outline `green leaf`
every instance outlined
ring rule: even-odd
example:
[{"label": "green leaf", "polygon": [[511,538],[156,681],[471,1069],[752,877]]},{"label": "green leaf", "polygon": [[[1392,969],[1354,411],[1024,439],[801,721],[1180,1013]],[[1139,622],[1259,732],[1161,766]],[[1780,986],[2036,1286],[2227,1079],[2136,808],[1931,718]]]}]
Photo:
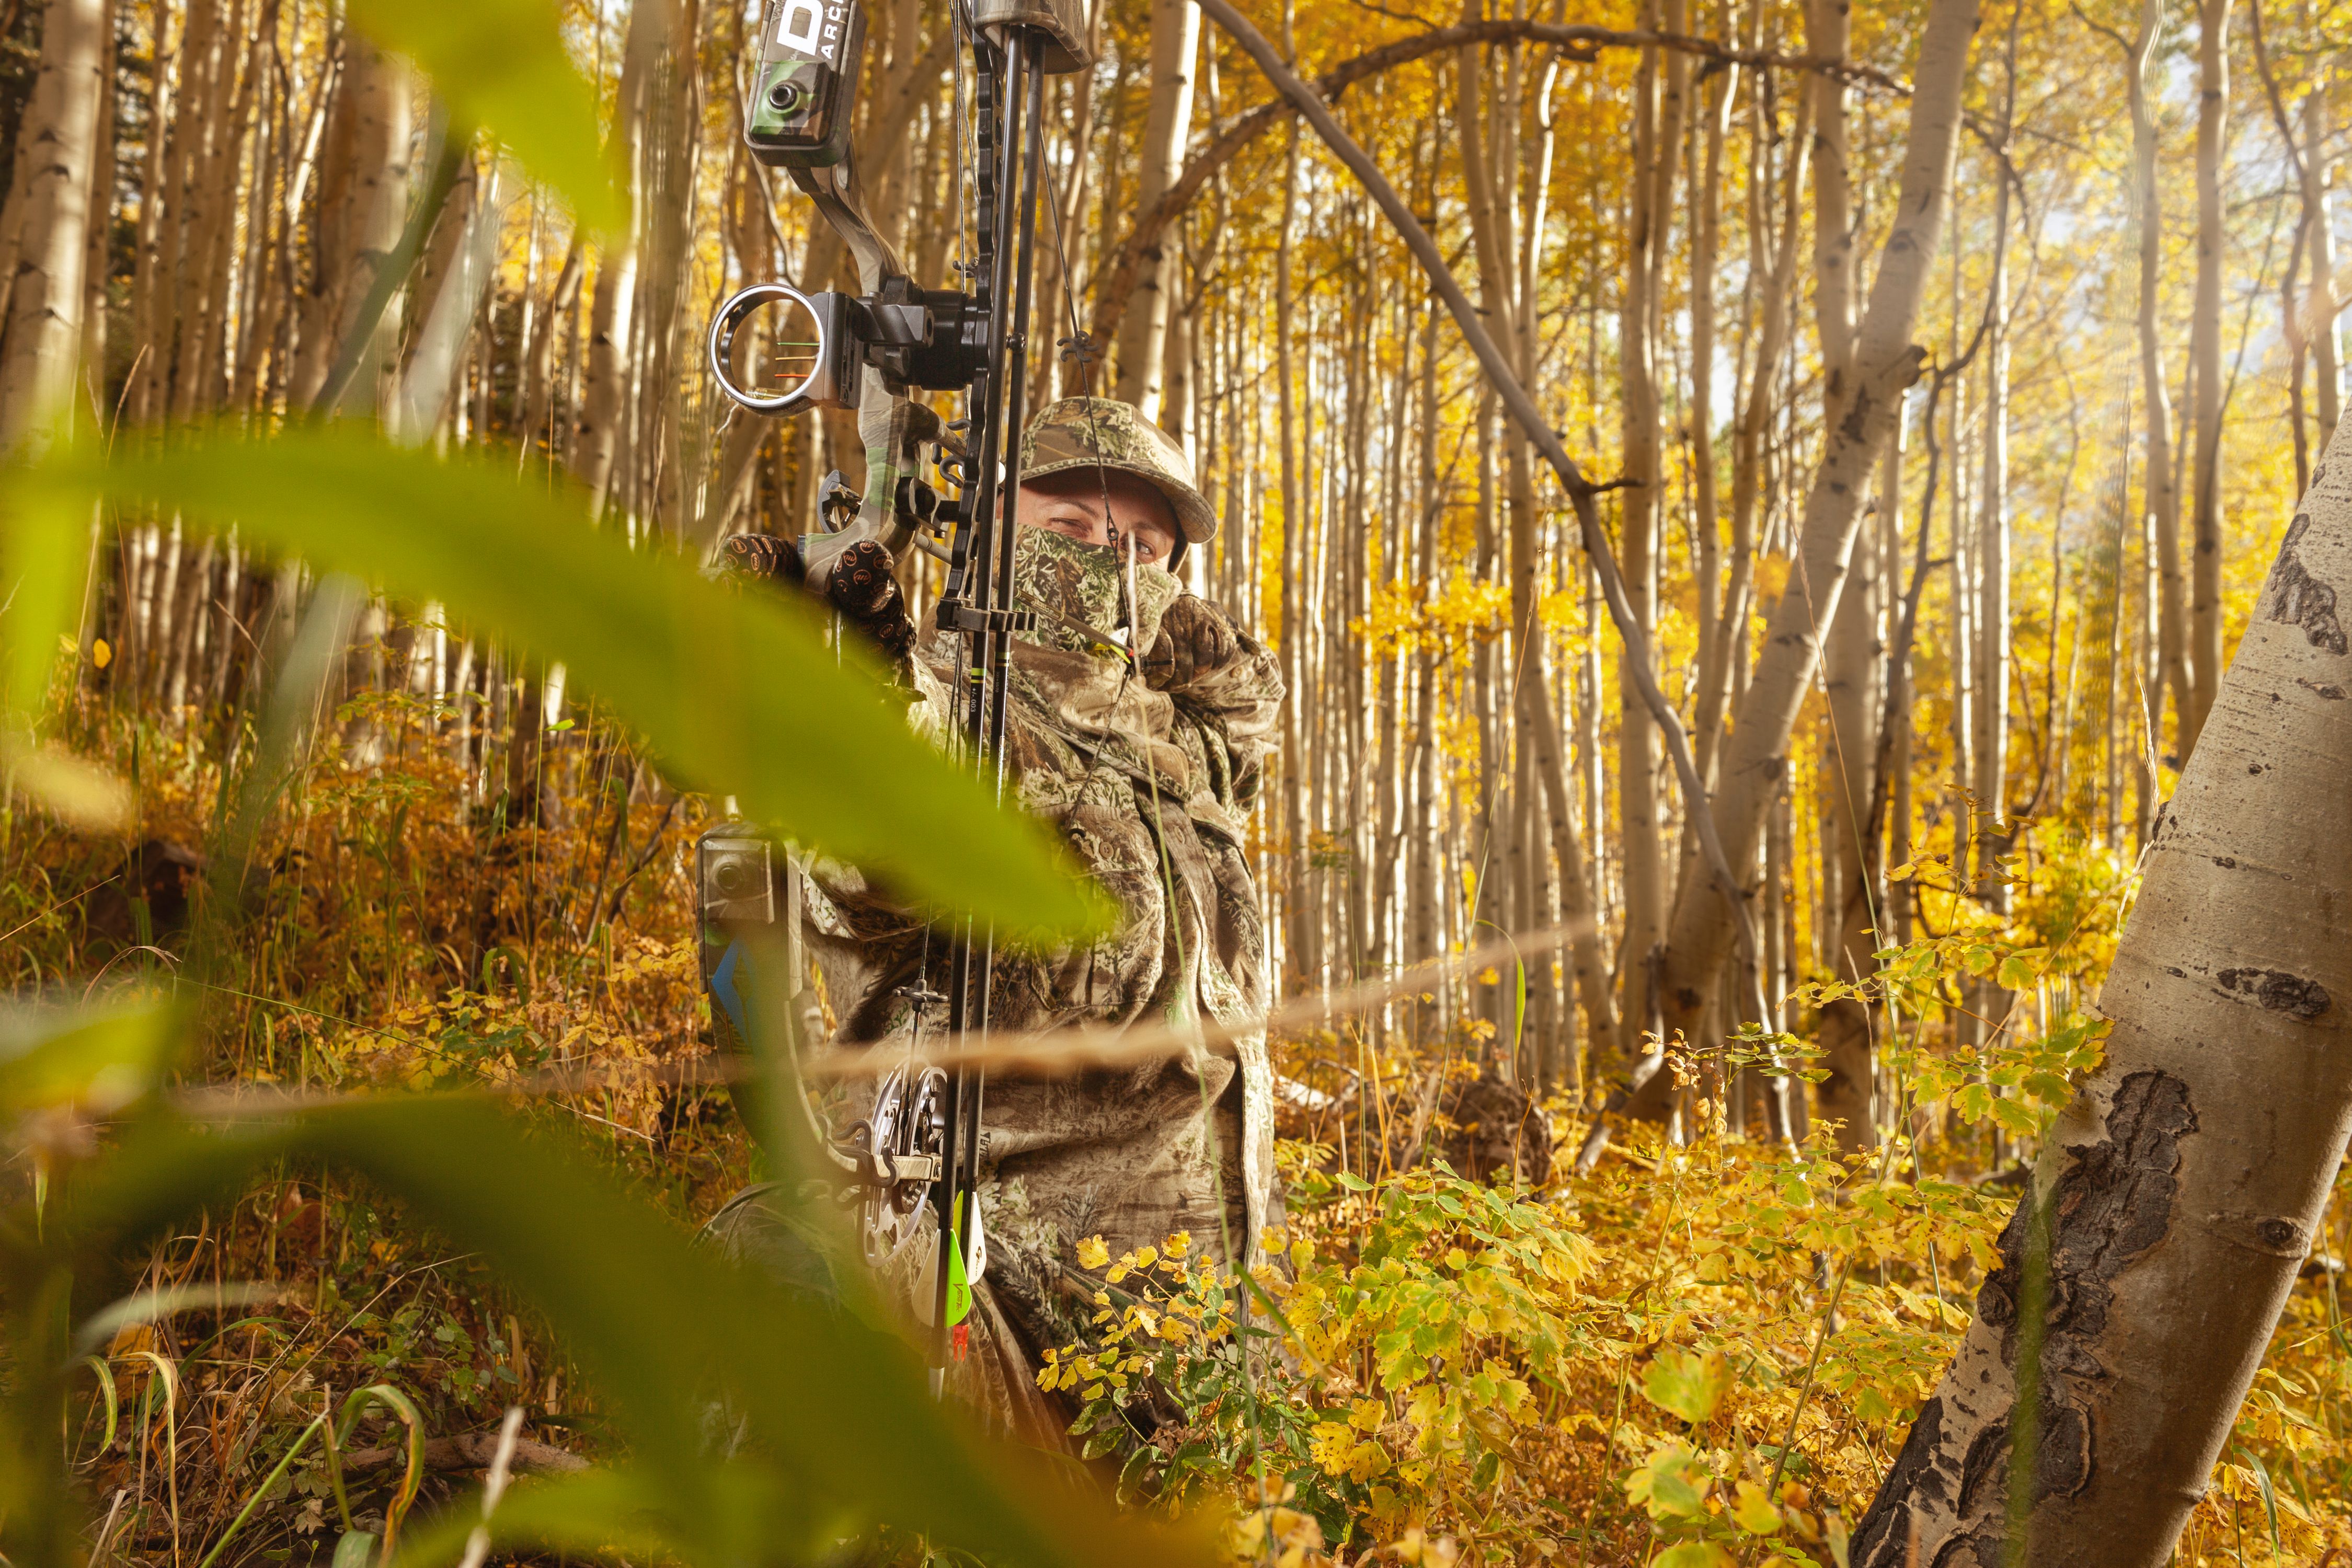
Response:
[{"label": "green leaf", "polygon": [[[53,1232],[89,1259],[110,1259],[191,1210],[225,1198],[275,1160],[321,1159],[370,1178],[457,1248],[477,1255],[537,1310],[591,1376],[679,1552],[702,1563],[806,1555],[883,1522],[988,1560],[1042,1564],[1171,1563],[1189,1560],[1163,1538],[1126,1524],[980,1437],[959,1415],[929,1397],[923,1371],[898,1334],[875,1322],[853,1277],[837,1302],[790,1289],[694,1241],[665,1213],[623,1193],[588,1160],[547,1133],[526,1134],[482,1100],[422,1098],[355,1102],[295,1113],[226,1116],[204,1132],[159,1115],[133,1125],[110,1160],[79,1174],[58,1202]],[[705,1444],[712,1410],[740,1417],[761,1472],[713,1463]]]},{"label": "green leaf", "polygon": [[1652,1568],[1736,1568],[1737,1559],[1720,1544],[1707,1541],[1691,1541],[1666,1547],[1653,1560]]},{"label": "green leaf", "polygon": [[1729,1385],[1731,1375],[1727,1359],[1720,1352],[1701,1354],[1671,1347],[1662,1350],[1643,1373],[1642,1393],[1654,1404],[1696,1426],[1712,1418]]},{"label": "green leaf", "polygon": [[351,0],[351,21],[385,49],[404,55],[431,80],[458,124],[480,127],[510,147],[526,167],[562,193],[584,227],[605,232],[619,232],[628,220],[615,163],[600,135],[595,89],[574,65],[562,40],[560,8],[546,0]]},{"label": "green leaf", "polygon": [[2022,1135],[2031,1135],[2040,1131],[2040,1119],[2031,1108],[2014,1100],[1997,1098],[1990,1101],[1990,1110],[1994,1120],[2004,1131]]},{"label": "green leaf", "polygon": [[1763,1487],[1753,1481],[1740,1479],[1736,1488],[1737,1499],[1729,1513],[1733,1521],[1744,1532],[1759,1536],[1769,1535],[1778,1531],[1783,1522],[1780,1513]]},{"label": "green leaf", "polygon": [[2284,1559],[2279,1524],[2277,1498],[2268,1469],[2260,1458],[2242,1445],[2233,1445],[2235,1451],[2244,1460],[2255,1477],[2265,1509],[2275,1559]]},{"label": "green leaf", "polygon": [[867,870],[905,893],[993,922],[1009,936],[1074,930],[1094,923],[1096,906],[1040,823],[996,807],[991,789],[910,732],[862,651],[824,647],[814,611],[772,596],[729,592],[671,556],[641,552],[592,525],[580,497],[541,477],[519,480],[511,459],[470,455],[448,461],[398,448],[358,428],[328,426],[255,441],[226,432],[103,460],[88,446],[58,449],[24,476],[20,490],[173,511],[303,557],[320,570],[360,575],[401,599],[446,603],[453,620],[474,622],[568,670],[645,737],[682,783],[738,796],[749,818]]},{"label": "green leaf", "polygon": [[176,1042],[176,1014],[163,1007],[99,1013],[51,1013],[19,1008],[0,1014],[0,1116],[69,1103],[81,1103],[99,1114],[111,1113],[142,1097],[157,1084]]},{"label": "green leaf", "polygon": [[1624,1485],[1630,1501],[1643,1503],[1654,1520],[1690,1520],[1703,1514],[1705,1496],[1713,1480],[1695,1452],[1679,1441],[1670,1441],[1654,1451],[1646,1462],[1629,1475]]},{"label": "green leaf", "polygon": [[62,496],[28,494],[9,486],[5,491],[5,535],[0,535],[0,643],[6,656],[5,685],[0,685],[0,705],[16,724],[29,725],[44,708],[48,682],[60,653],[60,639],[69,639],[78,626],[89,550],[91,509]]},{"label": "green leaf", "polygon": [[[535,1546],[550,1552],[615,1554],[637,1559],[670,1557],[691,1543],[665,1503],[659,1487],[638,1469],[601,1467],[585,1471],[535,1479],[505,1493],[488,1522],[490,1539],[499,1547]],[[428,1525],[405,1534],[394,1568],[421,1568],[450,1563],[460,1553],[468,1536],[483,1524],[478,1508],[463,1503],[441,1510]],[[724,1517],[718,1533],[730,1537],[741,1533],[736,1513],[744,1507],[745,1466],[713,1467],[723,1478],[716,1490]]]}]

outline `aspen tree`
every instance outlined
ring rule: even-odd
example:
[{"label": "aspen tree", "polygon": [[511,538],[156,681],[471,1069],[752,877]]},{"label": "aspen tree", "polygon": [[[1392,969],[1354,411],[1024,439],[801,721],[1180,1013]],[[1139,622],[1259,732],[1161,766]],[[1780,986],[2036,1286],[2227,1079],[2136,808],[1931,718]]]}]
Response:
[{"label": "aspen tree", "polygon": [[[630,313],[635,308],[641,233],[646,222],[642,152],[650,79],[668,42],[675,0],[649,0],[631,9],[610,135],[619,165],[629,170],[630,216],[624,233],[604,236],[596,266],[577,426],[572,441],[572,469],[590,492],[592,508],[601,516],[612,487],[623,424],[628,416],[627,354],[635,336]],[[830,287],[830,278],[812,266],[803,269],[801,281],[811,289]],[[820,243],[813,238],[812,263]]]},{"label": "aspen tree", "polygon": [[102,71],[108,9],[105,0],[50,0],[43,14],[40,63],[20,136],[19,174],[25,192],[16,208],[21,238],[7,307],[5,344],[0,344],[0,453],[16,448],[41,421],[62,414],[73,398],[86,298],[84,273],[89,225],[106,221],[107,203],[94,195],[92,164],[103,94]]},{"label": "aspen tree", "polygon": [[2195,439],[2192,461],[2192,545],[2189,566],[2189,698],[2178,743],[2181,758],[2190,755],[2215,698],[2221,665],[2221,428],[2224,392],[2221,365],[2222,294],[2227,240],[2221,177],[2228,131],[2229,93],[2228,31],[2232,0],[2199,0],[2199,113],[2196,148],[2197,267],[2190,348]]},{"label": "aspen tree", "polygon": [[[2060,1563],[2148,1568],[2164,1563],[2209,1479],[2318,1225],[2352,1126],[2352,1071],[2340,1038],[2352,970],[2352,812],[2341,783],[2352,765],[2347,634],[2336,609],[2352,591],[2352,455],[2329,453],[2291,523],[2206,727],[2156,832],[2141,891],[2098,1004],[2113,1023],[2102,1064],[2052,1129],[1956,1357],[1913,1427],[1853,1542],[1855,1564]],[[2033,1495],[2011,1502],[2011,1479],[2031,1476]],[[2019,1559],[2010,1531],[2021,1517],[2027,1531]]]},{"label": "aspen tree", "polygon": [[2340,413],[2341,375],[2335,291],[2336,255],[2332,212],[2333,153],[2329,86],[2323,83],[2307,91],[2301,110],[2303,130],[2302,196],[2307,215],[2305,232],[2311,283],[2302,327],[2311,337],[2315,377],[2318,447],[2324,450],[2332,440]]},{"label": "aspen tree", "polygon": [[[1713,809],[1726,855],[1735,867],[1748,864],[1771,809],[1787,786],[1789,739],[1820,655],[1822,630],[1835,617],[1871,478],[1897,422],[1902,396],[1916,378],[1924,354],[1911,340],[1930,265],[1941,245],[1977,11],[1974,0],[1935,0],[1929,10],[1915,69],[1910,128],[1898,202],[1854,344],[1853,373],[1826,411],[1824,447],[1804,507],[1788,586],[1772,615],[1763,648],[1725,749]],[[1692,855],[1682,872],[1685,888],[1666,949],[1663,1000],[1667,1028],[1696,1032],[1734,938],[1735,914]],[[1632,1107],[1637,1115],[1664,1116],[1666,1074],[1652,1071]]]},{"label": "aspen tree", "polygon": [[2000,119],[1990,152],[1994,164],[1991,269],[1987,287],[1983,359],[1985,371],[1980,481],[1976,497],[1973,576],[1975,650],[1970,721],[1969,794],[1977,831],[1969,847],[1977,896],[1996,911],[2007,911],[2009,900],[1999,858],[2014,836],[2005,831],[2011,670],[2011,541],[2009,513],[2010,301],[2009,235],[2012,195],[2008,145],[2014,112],[2016,43],[2021,6],[2012,8],[2005,57],[2005,83]]},{"label": "aspen tree", "polygon": [[330,371],[353,329],[377,272],[395,248],[406,213],[412,122],[412,83],[406,68],[353,34],[345,39],[348,60],[339,84],[316,241],[313,290],[302,322],[300,353],[293,390],[294,400],[306,408],[321,394]]},{"label": "aspen tree", "polygon": [[[1856,544],[1851,576],[1829,628],[1823,671],[1830,721],[1824,741],[1825,813],[1822,825],[1830,876],[1822,918],[1833,928],[1829,967],[1834,978],[1856,982],[1873,971],[1868,877],[1872,860],[1862,842],[1873,783],[1873,749],[1869,744],[1878,704],[1875,549]],[[1853,371],[1853,247],[1846,89],[1842,78],[1821,72],[1809,84],[1815,107],[1813,148],[1815,316],[1826,384],[1835,390]],[[1819,1113],[1841,1123],[1840,1144],[1850,1151],[1876,1143],[1871,1092],[1874,1072],[1867,1009],[1848,998],[1823,1009],[1821,1040],[1828,1076],[1815,1089]],[[1851,16],[1846,0],[1811,0],[1806,19],[1809,51],[1819,57],[1843,59],[1851,46]]]},{"label": "aspen tree", "polygon": [[[1148,213],[1160,202],[1180,171],[1192,118],[1201,19],[1195,0],[1153,0],[1150,19],[1150,91],[1138,161],[1134,210]],[[1170,321],[1170,296],[1166,286],[1173,263],[1164,238],[1147,247],[1139,283],[1119,322],[1117,348],[1117,398],[1139,406],[1150,421],[1159,419],[1165,372],[1165,341]]]},{"label": "aspen tree", "polygon": [[[1645,46],[1635,78],[1624,277],[1619,334],[1624,490],[1622,494],[1621,565],[1640,636],[1653,644],[1656,635],[1661,465],[1657,349],[1659,298],[1668,250],[1665,239],[1682,136],[1680,119],[1687,68],[1679,55]],[[1656,1014],[1657,950],[1668,916],[1662,792],[1664,765],[1654,720],[1630,674],[1620,673],[1619,811],[1625,915],[1620,975],[1621,1048],[1631,1053]],[[1646,0],[1642,26],[1680,31],[1683,0]]]},{"label": "aspen tree", "polygon": [[2145,449],[2142,512],[2153,538],[2158,581],[2156,658],[2162,687],[2150,693],[2160,730],[2163,694],[2168,693],[2184,735],[2191,701],[2187,658],[2187,591],[2180,554],[2180,511],[2173,452],[2173,411],[2162,342],[2159,290],[2163,272],[2162,209],[2158,175],[2159,143],[2148,78],[2164,26],[2161,0],[2143,0],[2137,36],[2129,42],[2109,33],[2122,49],[2128,104],[2133,126],[2132,203],[2138,264],[2137,318]]},{"label": "aspen tree", "polygon": [[[1276,280],[1276,366],[1282,520],[1282,570],[1279,645],[1289,691],[1306,690],[1301,564],[1305,487],[1300,476],[1297,382],[1295,344],[1295,246],[1298,216],[1300,154],[1297,127],[1294,120],[1286,136]],[[1297,984],[1312,985],[1318,934],[1307,899],[1307,824],[1303,772],[1305,761],[1298,702],[1291,701],[1283,709],[1282,811],[1286,856],[1284,883],[1283,971]],[[1290,48],[1291,10],[1286,3],[1284,11],[1284,47]]]}]

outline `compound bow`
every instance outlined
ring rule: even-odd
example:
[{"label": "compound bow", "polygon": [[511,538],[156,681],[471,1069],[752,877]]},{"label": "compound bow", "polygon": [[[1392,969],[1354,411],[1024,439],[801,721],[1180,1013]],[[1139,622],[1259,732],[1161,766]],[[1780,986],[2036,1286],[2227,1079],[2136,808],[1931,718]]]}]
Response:
[{"label": "compound bow", "polygon": [[[961,639],[956,699],[963,753],[1004,789],[1004,713],[1013,634],[1028,623],[1012,606],[1013,526],[1026,388],[1045,78],[1092,63],[1075,0],[953,0],[953,23],[973,67],[974,254],[957,265],[968,287],[947,290],[920,287],[865,214],[851,147],[866,25],[861,0],[766,0],[746,132],[747,148],[761,163],[783,168],[846,244],[858,272],[861,293],[814,292],[776,281],[750,284],[720,305],[708,335],[709,367],[727,397],[751,413],[779,417],[821,407],[856,408],[868,469],[854,520],[800,543],[809,585],[822,591],[841,553],[863,540],[879,541],[896,559],[919,548],[948,563],[937,625]],[[975,1195],[980,1159],[982,1080],[969,1065],[943,1073],[910,1051],[908,1062],[883,1079],[867,1118],[827,1147],[860,1207],[863,1250],[877,1262],[911,1245],[925,1207],[939,1217],[929,1289],[931,1385],[937,1393],[985,1259]],[[710,989],[734,1027],[744,1031],[736,945],[709,935],[739,922],[788,920],[787,952],[797,955],[797,909],[778,910],[767,845],[740,831],[707,835],[698,855]],[[947,995],[910,988],[918,1048],[925,1009],[944,999],[951,1045],[986,1029],[993,936],[963,918],[954,928]],[[748,325],[766,307],[782,308],[770,332],[772,386],[746,385],[736,369]],[[965,416],[947,425],[912,392],[963,392]],[[946,501],[921,476],[925,450],[952,494]]]}]

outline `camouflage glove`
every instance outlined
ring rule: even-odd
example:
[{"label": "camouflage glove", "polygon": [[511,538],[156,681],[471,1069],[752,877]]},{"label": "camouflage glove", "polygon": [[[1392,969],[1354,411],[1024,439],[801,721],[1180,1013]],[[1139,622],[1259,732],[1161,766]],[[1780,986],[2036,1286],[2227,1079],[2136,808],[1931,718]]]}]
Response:
[{"label": "camouflage glove", "polygon": [[[869,539],[851,546],[840,555],[827,581],[824,599],[895,664],[909,654],[917,633],[895,578],[890,555],[880,543]],[[722,576],[726,580],[778,582],[798,586],[805,584],[805,564],[795,540],[775,535],[748,534],[732,537],[724,546]]]},{"label": "camouflage glove", "polygon": [[878,541],[867,539],[850,546],[838,558],[828,580],[828,599],[845,619],[857,625],[894,664],[907,657],[915,643],[916,631],[894,573],[894,564],[887,549]]},{"label": "camouflage glove", "polygon": [[1178,695],[1192,687],[1200,677],[1230,664],[1241,651],[1241,639],[1223,612],[1203,599],[1187,593],[1174,600],[1162,615],[1159,635],[1142,663],[1147,685],[1164,694]]},{"label": "camouflage glove", "polygon": [[796,542],[788,538],[762,533],[739,534],[727,540],[722,549],[721,580],[731,583],[746,581],[779,581],[797,585],[803,580],[804,568]]}]

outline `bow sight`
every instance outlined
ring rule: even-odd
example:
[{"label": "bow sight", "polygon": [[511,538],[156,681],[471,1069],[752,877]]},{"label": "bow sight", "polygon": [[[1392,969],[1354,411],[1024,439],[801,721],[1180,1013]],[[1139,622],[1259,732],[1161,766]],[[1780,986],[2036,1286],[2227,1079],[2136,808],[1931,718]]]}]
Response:
[{"label": "bow sight", "polygon": [[[969,161],[973,195],[964,289],[922,288],[865,214],[851,142],[866,27],[860,0],[766,0],[746,131],[747,148],[760,162],[782,168],[848,246],[861,283],[857,296],[764,281],[744,287],[719,306],[707,340],[709,369],[727,397],[756,414],[788,415],[820,407],[857,408],[868,473],[854,520],[800,542],[810,587],[823,591],[841,550],[864,538],[879,539],[898,559],[925,533],[946,537],[947,581],[937,609],[939,628],[959,637],[958,726],[966,753],[1003,786],[1003,732],[1013,633],[1025,622],[1012,608],[1013,514],[1019,489],[1018,437],[1024,423],[1045,77],[1092,64],[1076,0],[952,0],[952,24],[971,64]],[[907,1062],[882,1080],[870,1113],[830,1150],[862,1212],[867,1256],[896,1255],[926,1207],[941,1218],[929,1286],[934,1390],[986,1255],[973,1197],[981,1155],[980,1077],[968,1064],[945,1074],[919,1060],[925,1009],[944,1000],[950,1044],[963,1044],[986,1027],[992,940],[961,919],[950,948],[950,981],[944,998],[916,988],[904,993],[914,1016]],[[745,898],[720,873],[744,860],[740,831],[702,868],[705,959],[713,995],[740,1023],[734,925],[777,921],[798,899]],[[963,392],[963,417],[948,425],[912,392]],[[919,476],[926,450],[953,496],[946,502]],[[765,888],[771,873],[764,859],[740,874]],[[749,352],[765,369],[747,378],[738,367]],[[959,143],[965,131],[959,71]]]}]

